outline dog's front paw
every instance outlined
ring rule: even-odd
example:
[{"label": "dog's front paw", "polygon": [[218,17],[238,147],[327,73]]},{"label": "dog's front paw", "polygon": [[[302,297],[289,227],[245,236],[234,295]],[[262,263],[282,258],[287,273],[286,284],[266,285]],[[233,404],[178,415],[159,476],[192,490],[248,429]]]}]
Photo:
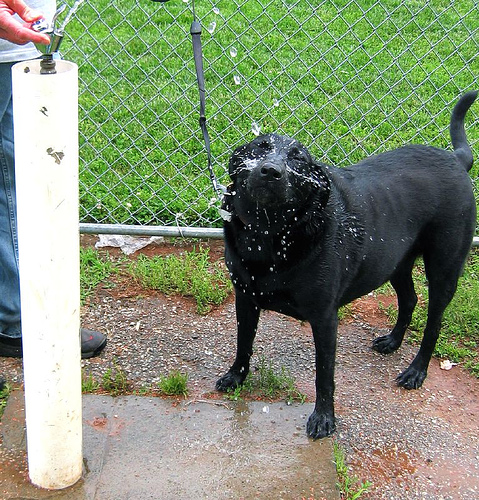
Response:
[{"label": "dog's front paw", "polygon": [[397,350],[401,344],[401,342],[396,340],[391,334],[379,337],[373,340],[372,344],[372,348],[376,351],[383,354],[388,354],[393,352]]},{"label": "dog's front paw", "polygon": [[227,391],[235,389],[242,384],[246,377],[239,373],[235,371],[228,371],[224,376],[217,380],[216,385],[216,390],[223,392],[227,392]]},{"label": "dog's front paw", "polygon": [[335,422],[334,414],[324,413],[319,413],[315,410],[310,416],[308,420],[306,430],[308,436],[315,440],[321,438],[331,435],[336,429]]},{"label": "dog's front paw", "polygon": [[395,379],[398,385],[407,389],[417,389],[421,387],[427,375],[427,369],[419,370],[411,366],[410,366]]}]

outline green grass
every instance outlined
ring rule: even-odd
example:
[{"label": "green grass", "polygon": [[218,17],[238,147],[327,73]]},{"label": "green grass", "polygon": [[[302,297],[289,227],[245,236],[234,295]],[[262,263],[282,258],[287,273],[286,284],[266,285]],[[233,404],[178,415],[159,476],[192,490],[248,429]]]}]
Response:
[{"label": "green grass", "polygon": [[211,309],[212,305],[221,304],[232,290],[232,286],[225,268],[219,262],[213,263],[209,260],[209,249],[202,248],[186,252],[179,256],[170,254],[169,256],[148,258],[140,255],[138,259],[131,264],[130,273],[146,288],[159,290],[167,294],[176,293],[186,296],[192,296],[196,300],[198,314],[205,314]]},{"label": "green grass", "polygon": [[342,500],[357,500],[367,493],[372,484],[370,481],[361,482],[355,477],[351,477],[347,466],[345,454],[341,447],[333,440],[333,451],[335,464],[338,477],[338,486]]},{"label": "green grass", "polygon": [[3,388],[0,391],[0,421],[2,417],[10,394],[11,389],[9,385],[10,384],[5,384]]},{"label": "green grass", "polygon": [[94,379],[92,374],[86,375],[83,371],[82,373],[82,392],[85,393],[93,393],[99,390],[101,387],[100,383],[98,382]]},{"label": "green grass", "polygon": [[113,367],[107,369],[103,375],[102,380],[101,387],[112,396],[116,397],[117,396],[128,393],[130,391],[130,387],[127,378],[127,376],[123,369],[116,363],[114,363]]},{"label": "green grass", "polygon": [[80,249],[80,293],[81,303],[84,304],[100,283],[104,283],[114,273],[118,271],[118,268],[108,256],[101,256],[99,252],[92,248],[88,247]]},{"label": "green grass", "polygon": [[267,363],[263,356],[259,360],[257,371],[251,371],[242,385],[230,391],[224,396],[228,399],[236,401],[246,396],[262,399],[273,399],[284,398],[288,404],[297,401],[304,403],[307,397],[296,388],[294,380],[283,366],[279,372],[275,371],[271,363]]},{"label": "green grass", "polygon": [[183,374],[178,371],[174,371],[165,376],[161,376],[158,385],[158,387],[161,393],[168,396],[182,396],[186,397],[188,394],[188,388],[187,384],[188,380],[188,374]]},{"label": "green grass", "polygon": [[135,279],[146,289],[158,290],[166,294],[178,294],[189,297],[193,297],[197,305],[197,312],[204,315],[211,310],[212,306],[222,304],[232,291],[232,285],[225,267],[220,261],[212,262],[209,255],[209,249],[203,248],[186,251],[180,255],[171,254],[166,256],[148,257],[140,255],[137,260],[132,260],[126,266],[127,258],[115,260],[110,257],[108,253],[100,252],[92,248],[82,248],[80,254],[80,270],[81,296],[82,304],[93,294],[99,285],[115,287],[115,276],[121,275],[131,279]]},{"label": "green grass", "polygon": [[[206,0],[196,3],[196,13],[205,28],[214,20],[217,24],[214,34],[203,31],[208,120],[216,171],[222,178],[233,147],[252,138],[251,121],[257,122],[263,131],[276,131],[298,137],[320,160],[338,165],[350,164],[369,154],[411,142],[451,147],[447,129],[452,105],[463,91],[477,86],[476,74],[472,69],[477,59],[477,11],[470,0],[422,2],[343,0],[311,2],[314,8],[298,0],[239,0],[232,2]],[[69,27],[62,47],[66,58],[79,64],[80,90],[81,221],[86,222],[112,222],[152,224],[219,224],[215,210],[209,205],[212,195],[198,120],[198,98],[189,29],[192,20],[191,5],[180,1],[159,3],[99,0],[84,3]],[[468,135],[478,157],[479,134],[477,103],[467,117]],[[475,165],[472,176],[479,191],[479,167]],[[234,75],[242,77],[239,85],[234,84]],[[236,58],[229,54],[232,46],[237,50]]]}]

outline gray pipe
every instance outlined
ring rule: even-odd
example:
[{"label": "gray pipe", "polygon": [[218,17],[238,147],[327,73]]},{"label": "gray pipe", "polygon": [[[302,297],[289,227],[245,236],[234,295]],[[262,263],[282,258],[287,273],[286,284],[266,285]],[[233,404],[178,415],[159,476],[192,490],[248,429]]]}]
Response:
[{"label": "gray pipe", "polygon": [[[139,236],[156,236],[179,237],[200,238],[223,239],[223,229],[219,228],[206,228],[184,227],[160,226],[123,225],[119,224],[98,224],[80,223],[80,233],[85,234],[113,234]],[[479,236],[475,236],[473,240],[472,247],[479,247]]]},{"label": "gray pipe", "polygon": [[155,236],[178,237],[198,238],[223,239],[223,229],[219,228],[205,228],[185,227],[163,226],[150,226],[132,225],[110,224],[98,224],[80,223],[80,233],[85,234],[113,234],[139,236]]}]

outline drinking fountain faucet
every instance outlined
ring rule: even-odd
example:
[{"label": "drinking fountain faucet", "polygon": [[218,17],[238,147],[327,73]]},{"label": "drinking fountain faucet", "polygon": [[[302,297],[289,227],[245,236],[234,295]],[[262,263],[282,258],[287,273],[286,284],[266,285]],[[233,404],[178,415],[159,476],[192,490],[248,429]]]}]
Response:
[{"label": "drinking fountain faucet", "polygon": [[57,26],[57,22],[59,15],[65,11],[67,5],[63,4],[56,11],[50,24],[44,19],[36,20],[32,25],[32,30],[46,34],[50,37],[50,44],[46,45],[38,43],[35,44],[36,48],[42,53],[42,59],[40,65],[41,67],[40,74],[55,74],[56,72],[53,54],[57,52],[63,39],[66,22],[60,27]]}]

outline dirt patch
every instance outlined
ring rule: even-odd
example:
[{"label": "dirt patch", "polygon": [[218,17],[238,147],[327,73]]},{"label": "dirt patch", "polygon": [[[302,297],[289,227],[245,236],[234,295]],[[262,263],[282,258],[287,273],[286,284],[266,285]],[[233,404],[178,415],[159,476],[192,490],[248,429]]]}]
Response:
[{"label": "dirt patch", "polygon": [[[479,497],[479,441],[477,427],[479,412],[479,381],[458,366],[449,371],[440,370],[438,360],[433,360],[424,386],[418,391],[407,391],[396,386],[394,379],[413,359],[418,348],[405,343],[398,352],[385,357],[369,348],[374,337],[388,333],[391,326],[383,309],[396,303],[394,296],[371,294],[353,303],[339,329],[336,377],[336,400],[337,428],[335,438],[345,450],[352,475],[373,482],[368,499],[470,499]],[[82,311],[82,325],[107,333],[108,345],[100,357],[82,362],[85,373],[100,381],[107,369],[119,367],[126,373],[132,390],[141,391],[154,388],[162,375],[178,369],[189,374],[190,398],[223,398],[213,390],[216,379],[227,370],[234,357],[236,339],[234,301],[232,297],[205,316],[198,316],[194,300],[145,290],[132,280],[123,278],[100,287]],[[262,355],[276,367],[285,367],[295,379],[300,390],[314,401],[314,346],[309,325],[265,310],[262,315],[256,341],[253,368]],[[199,245],[198,241],[152,244],[132,256],[180,253]],[[0,373],[16,383],[23,381],[21,360],[0,358]],[[213,259],[223,259],[223,245],[220,240],[200,243],[208,246]],[[82,245],[94,245],[96,237],[82,236]],[[121,250],[108,248],[110,255],[121,256]],[[308,402],[304,412],[312,411],[312,404]]]},{"label": "dirt patch", "polygon": [[350,305],[350,312],[345,319],[345,321],[352,320],[358,320],[366,322],[372,326],[380,328],[389,328],[390,324],[390,321],[385,311],[390,307],[397,307],[397,300],[395,295],[379,294],[372,291],[370,294],[357,300],[353,301]]}]

